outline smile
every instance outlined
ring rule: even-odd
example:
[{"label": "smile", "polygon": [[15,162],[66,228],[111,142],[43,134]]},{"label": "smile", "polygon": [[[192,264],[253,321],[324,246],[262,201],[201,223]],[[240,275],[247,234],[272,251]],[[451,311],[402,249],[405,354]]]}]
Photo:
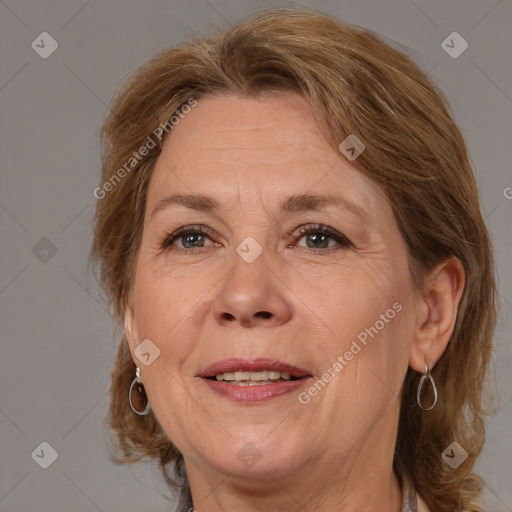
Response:
[{"label": "smile", "polygon": [[200,375],[211,390],[224,397],[240,402],[256,402],[268,400],[294,391],[303,385],[313,377],[308,372],[294,366],[274,359],[262,358],[247,360],[232,358],[217,362],[205,369]]}]

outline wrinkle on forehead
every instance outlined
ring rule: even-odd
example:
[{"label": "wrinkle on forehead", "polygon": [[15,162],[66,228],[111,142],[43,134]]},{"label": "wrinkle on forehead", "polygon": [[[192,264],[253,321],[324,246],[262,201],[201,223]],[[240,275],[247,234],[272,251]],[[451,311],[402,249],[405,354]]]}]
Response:
[{"label": "wrinkle on forehead", "polygon": [[[166,140],[179,135],[182,126],[188,124],[198,128],[202,137],[209,134],[232,136],[238,134],[244,134],[261,131],[263,133],[278,133],[281,141],[287,139],[291,141],[295,140],[298,133],[287,129],[290,122],[296,120],[310,128],[314,126],[319,138],[324,138],[319,126],[319,121],[309,103],[299,93],[278,91],[267,94],[257,98],[251,97],[244,97],[232,94],[207,96],[199,100],[197,107],[176,126]],[[218,125],[208,125],[204,117],[208,117],[213,112]],[[229,102],[231,104],[229,108],[218,107]],[[280,111],[280,110],[287,110],[286,120]],[[199,111],[203,112],[201,116],[196,115]],[[273,142],[274,138],[270,138],[268,142]],[[310,129],[307,138],[311,137]]]},{"label": "wrinkle on forehead", "polygon": [[171,193],[175,189],[184,193],[194,191],[216,196],[227,210],[245,207],[255,211],[259,209],[278,211],[271,204],[291,194],[318,193],[338,193],[366,210],[374,220],[382,216],[380,201],[374,195],[378,187],[359,171],[352,167],[326,139],[318,124],[311,106],[297,93],[288,92],[259,98],[245,98],[232,95],[219,97],[205,97],[173,130],[166,140],[153,177],[156,187],[150,187],[151,202],[156,203],[160,198],[155,196]]}]

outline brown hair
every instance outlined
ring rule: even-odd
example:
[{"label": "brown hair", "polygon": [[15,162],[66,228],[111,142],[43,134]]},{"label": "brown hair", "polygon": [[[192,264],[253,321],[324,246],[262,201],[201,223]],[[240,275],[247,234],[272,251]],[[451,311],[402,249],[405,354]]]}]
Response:
[{"label": "brown hair", "polygon": [[[430,509],[438,512],[481,511],[478,501],[483,481],[470,472],[484,442],[484,422],[483,395],[496,315],[496,296],[492,252],[489,237],[479,209],[478,192],[463,138],[448,111],[446,100],[438,89],[409,57],[391,47],[371,32],[341,23],[317,12],[282,9],[258,13],[234,27],[164,50],[141,68],[122,87],[101,130],[103,149],[102,183],[111,182],[108,193],[97,202],[95,233],[91,255],[117,320],[121,321],[132,282],[142,233],[146,194],[153,167],[162,147],[154,129],[164,124],[188,100],[221,93],[251,96],[274,90],[296,91],[306,98],[325,124],[326,136],[335,148],[349,134],[356,134],[367,147],[354,164],[386,193],[407,246],[412,277],[420,284],[425,273],[452,254],[461,260],[467,279],[452,338],[432,373],[441,395],[435,408],[427,414],[418,408],[415,395],[420,374],[409,368],[404,383],[394,466],[399,478],[406,472]],[[158,461],[170,486],[185,473],[179,471],[173,476],[169,471],[183,466],[182,456],[165,434],[152,413],[142,418],[133,413],[128,404],[128,388],[136,370],[124,336],[120,343],[112,377],[109,424],[123,453],[113,460],[131,462],[147,457]],[[468,459],[455,470],[446,464],[440,453],[455,440],[468,452]],[[156,145],[114,184],[111,180],[149,137]]]}]

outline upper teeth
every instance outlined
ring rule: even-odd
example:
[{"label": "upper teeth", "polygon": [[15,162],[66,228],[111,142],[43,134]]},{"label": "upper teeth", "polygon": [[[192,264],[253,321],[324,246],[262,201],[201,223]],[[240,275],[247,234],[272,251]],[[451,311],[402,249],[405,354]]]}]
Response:
[{"label": "upper teeth", "polygon": [[287,380],[290,380],[290,374],[288,373],[270,370],[266,371],[250,372],[241,371],[226,373],[221,373],[216,375],[216,380],[233,381],[254,381],[277,380],[280,378]]}]

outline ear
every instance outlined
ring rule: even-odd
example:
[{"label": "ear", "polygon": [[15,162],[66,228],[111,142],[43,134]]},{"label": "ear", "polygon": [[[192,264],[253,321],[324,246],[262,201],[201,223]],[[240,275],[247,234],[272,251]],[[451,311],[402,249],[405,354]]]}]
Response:
[{"label": "ear", "polygon": [[411,351],[409,362],[410,367],[421,373],[425,373],[425,365],[432,369],[444,352],[447,346],[454,329],[459,302],[464,288],[465,280],[465,274],[462,264],[458,258],[451,256],[435,268],[426,278],[422,290],[418,292],[416,308],[416,321],[415,336]]},{"label": "ear", "polygon": [[135,319],[134,314],[134,310],[133,305],[131,301],[127,301],[124,310],[125,311],[124,318],[125,335],[133,358],[133,354],[136,347],[138,338]]}]

